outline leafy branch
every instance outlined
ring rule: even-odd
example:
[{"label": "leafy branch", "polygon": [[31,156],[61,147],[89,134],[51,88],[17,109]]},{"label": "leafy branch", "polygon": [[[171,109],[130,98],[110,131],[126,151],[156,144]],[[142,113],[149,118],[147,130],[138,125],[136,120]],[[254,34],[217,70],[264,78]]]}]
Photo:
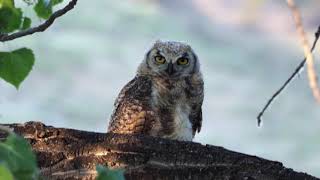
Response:
[{"label": "leafy branch", "polygon": [[[0,42],[4,42],[9,41],[39,32],[43,32],[44,31],[53,24],[56,19],[62,16],[75,7],[77,0],[72,0],[62,9],[58,10],[53,13],[53,7],[64,1],[62,0],[39,0],[35,1],[29,0],[25,0],[23,1],[29,5],[33,5],[33,8],[36,14],[39,18],[46,19],[46,21],[39,25],[31,28],[32,20],[28,17],[24,17],[22,10],[19,8],[15,7],[15,3],[14,0],[0,0]],[[22,48],[7,52],[0,52],[0,78],[15,86],[18,89],[20,85],[30,72],[31,71],[35,61],[35,57],[33,51],[28,48]]]},{"label": "leafy branch", "polygon": [[30,35],[37,32],[41,32],[45,31],[48,27],[52,25],[55,20],[59,17],[65,14],[72,9],[73,9],[77,2],[77,0],[72,0],[63,8],[55,12],[43,23],[35,27],[29,28],[28,29],[17,32],[10,34],[1,34],[0,37],[0,41],[3,42],[12,40],[25,36]]}]

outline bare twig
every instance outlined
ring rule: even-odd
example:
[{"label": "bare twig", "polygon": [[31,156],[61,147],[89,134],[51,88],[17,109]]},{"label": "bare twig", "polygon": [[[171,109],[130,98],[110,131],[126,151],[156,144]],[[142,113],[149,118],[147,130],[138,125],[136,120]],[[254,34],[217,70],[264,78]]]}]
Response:
[{"label": "bare twig", "polygon": [[294,0],[287,0],[288,5],[292,12],[296,26],[303,48],[306,59],[307,65],[307,70],[309,81],[309,85],[312,91],[314,97],[319,104],[320,102],[320,91],[318,86],[317,77],[314,66],[314,62],[312,52],[311,54],[309,43],[304,30],[302,23],[302,19],[299,11],[295,5]]},{"label": "bare twig", "polygon": [[280,88],[280,89],[276,91],[273,95],[268,101],[261,112],[259,113],[257,118],[258,122],[258,126],[260,126],[262,120],[261,119],[265,111],[276,97],[280,94],[283,90],[299,72],[304,66],[306,61],[307,63],[307,69],[309,81],[309,84],[312,91],[313,95],[317,101],[318,102],[320,103],[320,91],[318,86],[316,73],[315,71],[313,58],[312,51],[313,51],[318,40],[320,35],[320,25],[315,35],[315,39],[312,48],[310,49],[308,41],[306,37],[302,23],[302,19],[299,11],[296,7],[294,1],[295,0],[287,0],[288,5],[292,12],[298,33],[302,42],[303,50],[304,48],[304,53],[306,58],[301,62],[295,70],[294,72]]},{"label": "bare twig", "polygon": [[63,15],[72,9],[73,9],[77,2],[77,0],[71,0],[65,7],[55,12],[43,23],[38,26],[34,27],[24,30],[15,33],[9,34],[0,34],[0,42],[3,42],[12,40],[25,36],[30,35],[37,32],[42,32],[46,30],[50,25],[52,25],[56,18],[57,18]]},{"label": "bare twig", "polygon": [[[292,75],[285,81],[285,82],[272,96],[268,101],[266,105],[264,106],[263,110],[259,113],[257,118],[258,122],[258,126],[260,126],[262,120],[261,118],[266,110],[273,101],[284,89],[292,80],[300,71],[304,66],[306,61],[306,58],[304,58],[296,68]],[[315,39],[312,46],[311,51],[311,52],[313,51],[320,36],[320,27],[319,25],[317,32],[315,34]]]}]

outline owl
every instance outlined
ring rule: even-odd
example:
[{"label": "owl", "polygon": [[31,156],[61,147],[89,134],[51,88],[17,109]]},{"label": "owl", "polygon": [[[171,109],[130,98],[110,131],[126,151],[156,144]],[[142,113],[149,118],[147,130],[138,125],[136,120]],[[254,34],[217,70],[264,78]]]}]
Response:
[{"label": "owl", "polygon": [[108,129],[108,132],[124,134],[141,134],[183,141],[192,141],[196,133],[200,133],[202,122],[202,106],[204,95],[202,75],[200,71],[200,64],[196,54],[190,46],[184,43],[172,41],[156,41],[151,48],[146,54],[142,62],[139,66],[135,77],[123,87],[114,105],[114,110],[112,114]]}]

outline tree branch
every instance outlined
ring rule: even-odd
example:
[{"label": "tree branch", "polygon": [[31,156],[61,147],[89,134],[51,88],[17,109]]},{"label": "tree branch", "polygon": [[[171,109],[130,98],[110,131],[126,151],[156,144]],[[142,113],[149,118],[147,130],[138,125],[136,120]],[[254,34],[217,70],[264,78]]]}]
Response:
[{"label": "tree branch", "polygon": [[72,9],[73,9],[77,2],[77,0],[71,0],[65,7],[55,12],[43,23],[35,27],[34,27],[24,30],[10,34],[0,34],[0,42],[3,42],[12,40],[25,36],[30,35],[37,32],[41,32],[45,31],[48,27],[52,25],[56,18],[57,18],[63,15]]},{"label": "tree branch", "polygon": [[313,56],[310,49],[309,43],[307,38],[303,27],[301,15],[298,9],[295,5],[295,4],[294,0],[287,0],[288,5],[292,12],[296,26],[297,31],[299,35],[304,52],[306,59],[307,66],[307,70],[309,81],[309,85],[312,91],[314,97],[319,104],[320,102],[320,91],[318,86],[317,77],[314,66],[314,61]]},{"label": "tree branch", "polygon": [[[304,66],[306,62],[306,58],[304,58],[296,68],[295,70],[285,82],[272,96],[268,101],[264,107],[263,108],[261,112],[260,111],[257,117],[258,123],[258,125],[259,127],[262,121],[262,117],[264,113],[266,110],[274,100],[285,88],[294,78],[301,70]],[[317,32],[315,34],[315,39],[312,46],[311,50],[311,54],[315,48],[315,47],[320,36],[320,27],[319,25]]]},{"label": "tree branch", "polygon": [[[316,180],[317,178],[304,173],[300,173],[284,167],[280,162],[266,160],[258,157],[235,152],[220,147],[190,142],[176,141],[140,135],[128,135],[96,133],[77,130],[51,127],[38,122],[30,122],[23,124],[10,124],[4,125],[28,140],[37,156],[39,166],[41,175],[46,179],[94,179],[96,176],[95,165],[100,164],[113,168],[121,168],[125,169],[125,179],[216,179],[281,179],[285,180],[294,179]],[[0,140],[5,140],[6,133],[0,131]]]}]

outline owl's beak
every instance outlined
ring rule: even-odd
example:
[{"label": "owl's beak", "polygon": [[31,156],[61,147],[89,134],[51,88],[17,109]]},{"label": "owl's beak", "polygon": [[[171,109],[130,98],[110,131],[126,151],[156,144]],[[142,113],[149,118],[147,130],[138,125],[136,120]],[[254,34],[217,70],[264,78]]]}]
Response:
[{"label": "owl's beak", "polygon": [[168,66],[166,70],[166,71],[168,74],[169,75],[175,74],[174,73],[174,71],[172,62],[169,62]]}]

